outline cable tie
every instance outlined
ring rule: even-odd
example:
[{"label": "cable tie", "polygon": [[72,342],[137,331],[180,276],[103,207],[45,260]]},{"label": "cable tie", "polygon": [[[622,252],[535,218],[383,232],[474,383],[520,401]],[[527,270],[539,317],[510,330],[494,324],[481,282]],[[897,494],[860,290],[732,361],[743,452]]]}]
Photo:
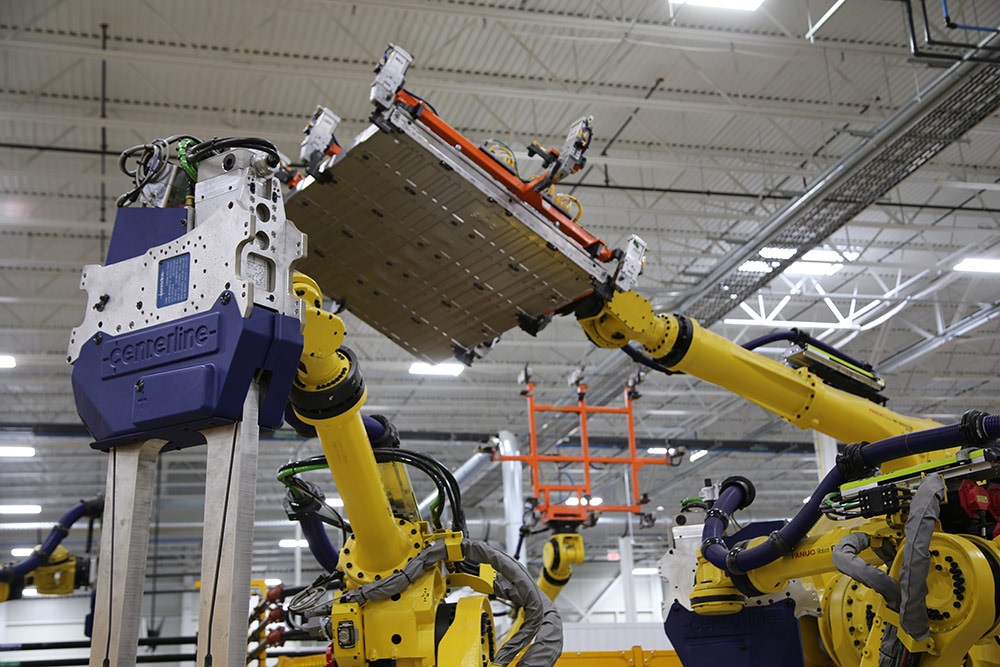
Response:
[{"label": "cable tie", "polygon": [[706,519],[719,519],[723,524],[723,530],[729,527],[730,517],[721,510],[716,507],[711,507],[706,513]]},{"label": "cable tie", "polygon": [[726,558],[726,568],[731,574],[739,576],[746,574],[747,573],[737,566],[737,558],[740,552],[744,551],[744,547],[737,545],[728,551]]},{"label": "cable tie", "polygon": [[784,539],[779,530],[774,530],[768,536],[768,542],[777,553],[781,556],[786,556],[792,553],[792,549]]},{"label": "cable tie", "polygon": [[979,446],[987,444],[992,440],[987,433],[985,429],[984,422],[988,414],[979,410],[971,410],[964,413],[960,422],[959,431],[968,444]]},{"label": "cable tie", "polygon": [[867,442],[861,442],[849,444],[836,456],[836,467],[848,482],[868,476],[871,467],[867,463],[864,459],[863,452],[863,447],[867,445]]}]

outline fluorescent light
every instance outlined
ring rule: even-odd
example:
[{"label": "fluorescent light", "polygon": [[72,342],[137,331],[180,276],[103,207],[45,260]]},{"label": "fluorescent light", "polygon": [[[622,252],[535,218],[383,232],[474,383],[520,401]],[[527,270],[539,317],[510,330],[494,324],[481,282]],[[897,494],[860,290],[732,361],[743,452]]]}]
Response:
[{"label": "fluorescent light", "polygon": [[576,496],[571,496],[565,500],[564,504],[568,506],[578,506],[580,503],[580,499]]},{"label": "fluorescent light", "polygon": [[658,456],[663,456],[668,454],[668,449],[665,447],[651,447],[646,450],[648,454]]},{"label": "fluorescent light", "polygon": [[707,455],[708,450],[694,450],[689,457],[689,461],[692,462],[696,461],[701,458]]},{"label": "fluorescent light", "polygon": [[281,579],[273,578],[269,578],[264,580],[265,585],[269,587],[273,587],[281,585],[282,581]]},{"label": "fluorescent light", "polygon": [[0,514],[39,514],[41,511],[41,506],[37,505],[0,505]]},{"label": "fluorescent light", "polygon": [[841,262],[843,258],[841,254],[833,250],[815,248],[806,252],[801,258],[803,261],[814,262],[836,263]]},{"label": "fluorescent light", "polygon": [[656,567],[634,567],[632,570],[632,575],[639,576],[658,575],[660,570]]},{"label": "fluorescent light", "polygon": [[21,446],[0,446],[0,457],[21,458],[30,458],[35,456],[35,450],[33,447]]},{"label": "fluorescent light", "polygon": [[761,326],[770,328],[785,327],[805,328],[816,329],[857,330],[863,328],[859,325],[850,321],[842,322],[825,322],[789,320],[746,319],[736,318],[724,318],[724,324],[743,326]]},{"label": "fluorescent light", "polygon": [[310,545],[306,539],[280,539],[278,545],[282,548],[306,548]]},{"label": "fluorescent light", "polygon": [[817,262],[807,261],[796,261],[791,264],[785,269],[784,273],[789,275],[808,276],[830,276],[840,271],[843,267],[842,263]]},{"label": "fluorescent light", "polygon": [[964,259],[954,266],[952,270],[966,272],[995,273],[1000,273],[1000,259],[988,258],[974,258],[970,257]]},{"label": "fluorescent light", "polygon": [[593,496],[588,502],[585,498],[583,503],[590,506],[599,506],[604,502],[602,497]]},{"label": "fluorescent light", "polygon": [[433,365],[423,362],[413,362],[409,369],[409,373],[415,375],[444,376],[457,377],[464,371],[465,365],[458,363],[441,363]]},{"label": "fluorescent light", "polygon": [[325,504],[331,507],[336,508],[340,508],[344,507],[344,502],[341,498],[337,497],[332,497],[325,500]]},{"label": "fluorescent light", "polygon": [[748,260],[738,267],[738,271],[750,273],[768,273],[772,272],[773,268],[769,262],[760,260]]},{"label": "fluorescent light", "polygon": [[746,11],[755,11],[763,4],[763,0],[675,0],[673,4],[686,4],[695,6]]},{"label": "fluorescent light", "polygon": [[22,597],[37,597],[39,594],[36,587],[25,587],[21,593]]},{"label": "fluorescent light", "polygon": [[782,260],[791,258],[797,253],[797,249],[793,248],[765,247],[759,251],[759,255],[767,259]]},{"label": "fluorescent light", "polygon": [[689,414],[690,410],[674,409],[654,409],[646,412],[647,415],[652,416],[681,416]]},{"label": "fluorescent light", "polygon": [[25,547],[20,548],[15,548],[11,549],[11,556],[18,558],[25,558],[29,556],[34,552],[34,548]]},{"label": "fluorescent light", "polygon": [[16,367],[16,359],[11,355],[0,355],[0,368],[10,369]]}]

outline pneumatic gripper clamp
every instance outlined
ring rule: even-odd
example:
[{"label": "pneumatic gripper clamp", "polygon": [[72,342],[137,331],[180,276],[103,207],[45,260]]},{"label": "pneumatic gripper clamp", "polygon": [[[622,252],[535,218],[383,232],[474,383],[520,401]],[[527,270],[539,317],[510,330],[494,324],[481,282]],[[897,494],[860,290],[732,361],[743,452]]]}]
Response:
[{"label": "pneumatic gripper clamp", "polygon": [[245,665],[245,623],[249,586],[259,426],[279,427],[302,345],[300,302],[291,292],[292,264],[305,254],[306,237],[285,217],[280,185],[273,172],[278,163],[260,140],[215,140],[201,144],[200,158],[189,172],[196,177],[188,208],[119,208],[104,265],[85,266],[81,283],[88,296],[84,322],[73,331],[68,354],[78,412],[95,439],[93,447],[109,452],[106,504],[99,565],[91,665],[135,665],[156,457],[163,451],[207,443],[208,451],[197,662],[229,667]]}]

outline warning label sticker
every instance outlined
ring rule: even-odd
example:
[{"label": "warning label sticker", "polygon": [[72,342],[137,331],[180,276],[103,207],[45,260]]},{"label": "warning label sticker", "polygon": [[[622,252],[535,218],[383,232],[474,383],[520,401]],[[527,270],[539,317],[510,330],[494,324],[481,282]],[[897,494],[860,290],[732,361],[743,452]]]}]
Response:
[{"label": "warning label sticker", "polygon": [[185,253],[161,261],[158,268],[157,299],[157,307],[161,308],[187,300],[189,292],[190,262],[190,253]]}]

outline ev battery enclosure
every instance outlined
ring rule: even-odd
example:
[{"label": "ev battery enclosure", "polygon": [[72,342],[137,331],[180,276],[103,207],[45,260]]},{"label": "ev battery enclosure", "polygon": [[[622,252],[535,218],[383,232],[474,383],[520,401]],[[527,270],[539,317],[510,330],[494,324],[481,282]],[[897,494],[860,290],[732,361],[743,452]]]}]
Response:
[{"label": "ev battery enclosure", "polygon": [[318,282],[324,293],[416,356],[435,363],[456,356],[470,360],[469,352],[485,345],[519,324],[519,317],[530,320],[550,313],[611,282],[618,262],[602,263],[556,229],[554,225],[401,109],[395,108],[377,125],[369,126],[328,168],[329,182],[309,181],[287,200],[286,214],[309,238],[309,255],[298,267]]}]

